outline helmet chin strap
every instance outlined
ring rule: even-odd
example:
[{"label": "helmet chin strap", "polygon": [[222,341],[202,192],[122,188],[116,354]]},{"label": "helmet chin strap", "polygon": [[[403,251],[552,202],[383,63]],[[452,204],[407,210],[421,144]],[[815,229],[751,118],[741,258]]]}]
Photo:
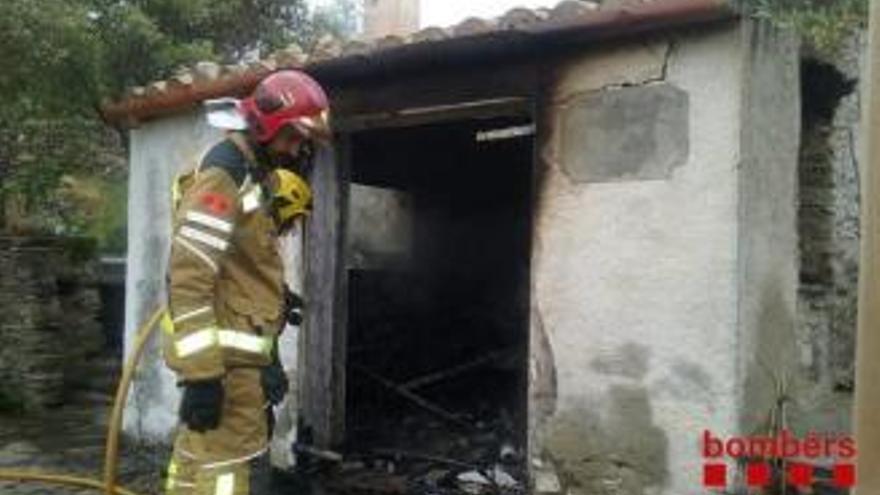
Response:
[{"label": "helmet chin strap", "polygon": [[260,161],[266,164],[272,169],[285,169],[305,177],[311,169],[314,159],[314,145],[312,141],[308,140],[302,142],[298,152],[295,156],[288,154],[278,154],[273,152],[263,145],[260,154],[264,154]]},{"label": "helmet chin strap", "polygon": [[302,176],[307,176],[312,169],[315,153],[315,143],[311,140],[304,140],[297,155],[281,154],[274,153],[264,144],[257,142],[249,132],[232,131],[227,134],[245,156],[251,168],[251,172],[255,181],[262,183],[271,170],[281,168],[289,170]]},{"label": "helmet chin strap", "polygon": [[304,177],[308,177],[312,170],[314,163],[316,146],[313,140],[305,140],[301,145],[298,155],[295,158],[295,163],[293,168],[289,167],[288,169]]}]

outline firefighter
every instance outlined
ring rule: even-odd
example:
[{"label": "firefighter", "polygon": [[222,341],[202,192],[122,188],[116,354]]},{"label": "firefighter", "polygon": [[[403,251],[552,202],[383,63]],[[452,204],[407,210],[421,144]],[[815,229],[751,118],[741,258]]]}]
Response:
[{"label": "firefighter", "polygon": [[236,103],[229,127],[226,138],[208,150],[192,173],[182,176],[176,183],[173,236],[169,265],[168,313],[164,320],[163,352],[167,365],[175,372],[183,392],[179,412],[180,419],[166,480],[166,493],[176,495],[242,495],[250,493],[251,465],[267,451],[269,429],[267,413],[286,393],[287,382],[277,356],[277,336],[287,319],[298,324],[300,298],[288,294],[286,308],[281,259],[278,250],[278,235],[306,210],[311,195],[308,186],[298,174],[314,145],[329,137],[328,101],[319,84],[303,72],[286,70],[267,75],[250,97]]}]

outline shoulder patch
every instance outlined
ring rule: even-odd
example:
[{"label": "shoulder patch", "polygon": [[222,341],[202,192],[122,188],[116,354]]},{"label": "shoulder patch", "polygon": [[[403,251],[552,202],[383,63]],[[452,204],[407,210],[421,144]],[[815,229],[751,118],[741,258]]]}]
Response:
[{"label": "shoulder patch", "polygon": [[237,186],[241,186],[244,182],[248,172],[248,165],[246,159],[234,143],[230,139],[225,139],[212,147],[204,156],[200,165],[201,170],[207,170],[211,168],[219,168],[228,173]]},{"label": "shoulder patch", "polygon": [[202,206],[212,213],[219,215],[224,215],[228,213],[232,206],[230,200],[222,194],[210,192],[206,192],[198,199]]}]

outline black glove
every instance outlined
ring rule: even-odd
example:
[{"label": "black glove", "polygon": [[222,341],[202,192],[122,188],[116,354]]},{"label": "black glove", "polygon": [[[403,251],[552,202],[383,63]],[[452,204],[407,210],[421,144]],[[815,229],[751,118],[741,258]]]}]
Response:
[{"label": "black glove", "polygon": [[219,426],[224,396],[224,389],[220,379],[200,381],[185,382],[183,396],[180,409],[180,415],[181,421],[194,431],[200,432],[215,429]]},{"label": "black glove", "polygon": [[303,299],[297,294],[293,292],[285,284],[284,291],[284,313],[286,321],[291,325],[300,326],[303,320],[302,311],[304,303]]},{"label": "black glove", "polygon": [[261,370],[261,379],[264,395],[266,399],[271,405],[276,406],[282,401],[289,387],[289,382],[280,361],[277,350],[277,343],[273,348],[273,355],[272,363]]}]

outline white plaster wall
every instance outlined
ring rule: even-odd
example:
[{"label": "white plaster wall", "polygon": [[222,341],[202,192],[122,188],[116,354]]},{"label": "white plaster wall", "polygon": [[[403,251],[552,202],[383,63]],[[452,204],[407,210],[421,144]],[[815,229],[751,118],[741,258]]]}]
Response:
[{"label": "white plaster wall", "polygon": [[[740,419],[742,432],[766,430],[766,421],[777,402],[776,377],[784,377],[790,388],[786,393],[797,398],[800,406],[809,409],[813,400],[805,391],[811,389],[807,375],[801,366],[795,326],[800,253],[797,232],[799,139],[801,123],[800,100],[800,64],[798,39],[789,32],[775,30],[765,24],[747,24],[742,32],[753,40],[753,48],[745,53],[743,120],[749,124],[742,129],[742,164],[740,168],[739,195],[740,234],[739,249],[739,297],[740,345],[739,350],[742,408]],[[789,411],[791,425],[804,414],[792,407]]]},{"label": "white plaster wall", "polygon": [[[280,359],[288,376],[290,388],[282,403],[274,408],[276,422],[270,447],[270,458],[273,465],[280,468],[292,467],[296,462],[291,447],[296,440],[299,408],[299,384],[302,377],[297,373],[299,363],[304,361],[300,355],[302,349],[299,345],[301,334],[299,326],[287,325],[278,342]],[[284,280],[292,291],[299,294],[304,294],[304,265],[303,221],[299,221],[294,226],[290,233],[281,239],[280,247],[285,268]]]},{"label": "white plaster wall", "polygon": [[352,183],[349,188],[347,225],[349,230],[346,238],[348,258],[346,262],[348,268],[355,269],[401,268],[408,264],[412,256],[413,244],[413,227],[414,223],[412,199],[409,193],[398,190]]},{"label": "white plaster wall", "polygon": [[[651,458],[640,459],[643,463],[666,462],[663,483],[644,492],[677,495],[702,493],[698,435],[707,427],[720,434],[734,433],[737,426],[736,340],[737,336],[737,167],[740,157],[742,42],[738,29],[732,27],[676,40],[668,57],[664,79],[690,94],[690,155],[686,164],[673,170],[670,180],[574,184],[563,171],[559,152],[558,111],[543,122],[550,134],[539,152],[545,167],[537,208],[533,265],[535,332],[544,332],[531,341],[546,339],[555,364],[556,396],[553,412],[533,434],[531,449],[536,456],[545,453],[575,471],[565,475],[595,480],[604,487],[594,493],[624,493],[632,481],[627,470],[603,467],[575,457],[613,458],[616,448],[625,449],[619,463],[627,464],[626,453],[651,449],[644,431],[667,441]],[[615,64],[599,54],[586,56],[562,71],[550,89],[550,99],[564,104],[579,92],[595,91],[609,84],[651,78],[645,67],[661,67],[664,51],[650,45],[635,48]],[[594,74],[588,85],[568,77],[588,73]],[[533,384],[540,379],[533,360]],[[532,411],[547,407],[533,403]],[[633,424],[632,418],[643,420],[645,424]]]},{"label": "white plaster wall", "polygon": [[[219,131],[209,127],[199,112],[144,124],[131,132],[128,225],[128,246],[125,347],[126,355],[130,352],[136,330],[165,299],[165,279],[171,226],[170,189],[175,174],[180,170],[194,165],[206,147],[221,137]],[[134,382],[125,413],[124,431],[140,440],[166,442],[176,420],[179,395],[173,374],[166,368],[162,359],[157,333],[148,347]]]}]

